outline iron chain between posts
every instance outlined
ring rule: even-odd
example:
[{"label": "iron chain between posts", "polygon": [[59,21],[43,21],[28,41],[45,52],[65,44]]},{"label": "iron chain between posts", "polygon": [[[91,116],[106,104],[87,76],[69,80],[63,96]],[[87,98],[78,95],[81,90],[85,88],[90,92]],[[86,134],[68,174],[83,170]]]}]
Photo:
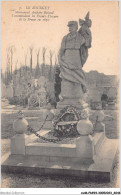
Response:
[{"label": "iron chain between posts", "polygon": [[60,138],[56,139],[49,139],[39,135],[37,132],[41,130],[43,127],[48,117],[48,114],[45,118],[45,119],[40,129],[36,131],[34,131],[34,129],[28,125],[27,128],[28,131],[35,134],[37,137],[45,141],[51,142],[55,143],[61,140]]},{"label": "iron chain between posts", "polygon": [[70,136],[72,132],[68,133],[68,135],[64,135],[64,137],[60,137],[57,139],[49,139],[42,136],[37,133],[39,131],[42,129],[48,117],[48,115],[46,115],[45,119],[40,129],[36,131],[31,127],[28,125],[27,128],[28,131],[35,134],[38,138],[43,140],[46,141],[55,143],[61,141],[65,138],[65,139],[68,138],[69,134]]},{"label": "iron chain between posts", "polygon": [[33,133],[39,138],[45,141],[56,143],[57,142],[62,140],[60,138],[56,139],[49,139],[39,135],[36,131],[32,130],[34,129],[28,125],[27,130],[32,133]]}]

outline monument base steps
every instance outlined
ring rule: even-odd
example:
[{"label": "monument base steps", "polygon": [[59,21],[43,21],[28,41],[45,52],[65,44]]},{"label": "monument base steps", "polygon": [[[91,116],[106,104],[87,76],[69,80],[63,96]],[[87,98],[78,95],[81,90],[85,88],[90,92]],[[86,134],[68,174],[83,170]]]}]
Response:
[{"label": "monument base steps", "polygon": [[[82,159],[78,156],[76,156],[76,144],[64,144],[42,143],[30,143],[26,141],[26,154],[24,155],[16,155],[11,154],[7,159],[3,160],[1,169],[5,172],[21,173],[25,173],[41,175],[51,174],[54,175],[61,175],[76,176],[85,181],[85,180],[109,182],[111,181],[114,163],[115,162],[115,158],[118,147],[118,140],[108,139],[104,136],[104,133],[96,133],[93,138],[95,151],[93,160],[91,159],[85,158],[87,159]],[[44,136],[44,132],[46,133],[48,132],[42,131]],[[26,139],[28,139],[27,136]]]}]

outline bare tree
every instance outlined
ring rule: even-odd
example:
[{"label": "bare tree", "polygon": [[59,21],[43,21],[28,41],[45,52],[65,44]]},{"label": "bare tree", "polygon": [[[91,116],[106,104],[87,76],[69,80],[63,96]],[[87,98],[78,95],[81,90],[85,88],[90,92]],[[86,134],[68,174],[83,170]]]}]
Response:
[{"label": "bare tree", "polygon": [[45,70],[45,58],[46,50],[47,50],[44,46],[42,49],[42,56],[43,62],[41,66],[42,77],[43,76],[45,75],[44,68]]},{"label": "bare tree", "polygon": [[59,65],[58,64],[58,59],[56,53],[55,55],[55,66]]},{"label": "bare tree", "polygon": [[40,50],[39,48],[36,52],[37,58],[37,65],[39,65],[39,60]]},{"label": "bare tree", "polygon": [[17,68],[18,60],[16,60],[15,65],[15,69],[13,77],[13,96],[15,96],[16,87],[17,83],[17,79],[16,81],[17,77]]},{"label": "bare tree", "polygon": [[9,83],[11,79],[10,66],[10,56],[9,49],[7,49],[7,54],[6,67],[6,84],[8,84]]},{"label": "bare tree", "polygon": [[43,63],[45,66],[45,58],[46,50],[48,50],[44,47],[42,49],[42,53]]},{"label": "bare tree", "polygon": [[53,73],[52,68],[53,57],[54,53],[51,49],[49,52],[50,64],[49,77],[50,81],[53,80],[53,75],[54,77]]},{"label": "bare tree", "polygon": [[49,52],[50,62],[51,67],[52,66],[52,62],[54,53],[55,52],[50,50]]},{"label": "bare tree", "polygon": [[9,51],[7,54],[7,72],[10,72],[10,60]]},{"label": "bare tree", "polygon": [[10,46],[8,49],[9,54],[10,52],[10,59],[11,69],[10,67],[11,71],[10,69],[11,78],[12,80],[13,68],[13,55],[15,51],[15,46]]},{"label": "bare tree", "polygon": [[30,49],[30,71],[32,75],[32,61],[33,51],[33,47],[28,48]]},{"label": "bare tree", "polygon": [[40,50],[39,48],[36,52],[37,58],[37,64],[35,70],[35,78],[38,79],[40,77],[41,73],[39,63],[39,58]]}]

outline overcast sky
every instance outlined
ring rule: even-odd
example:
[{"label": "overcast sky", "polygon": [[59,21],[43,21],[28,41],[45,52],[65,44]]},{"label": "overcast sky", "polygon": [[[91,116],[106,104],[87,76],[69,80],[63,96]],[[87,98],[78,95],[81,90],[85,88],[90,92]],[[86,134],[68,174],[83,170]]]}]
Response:
[{"label": "overcast sky", "polygon": [[[48,64],[49,56],[49,50],[51,49],[57,53],[60,47],[61,41],[63,37],[68,33],[68,29],[67,25],[68,21],[73,20],[78,21],[79,18],[83,19],[88,11],[90,11],[90,17],[92,21],[92,25],[91,29],[92,33],[92,48],[89,49],[89,56],[87,61],[83,68],[87,72],[91,70],[96,70],[103,73],[108,74],[115,74],[119,73],[119,11],[118,2],[109,2],[111,1],[103,2],[99,1],[87,2],[88,1],[82,2],[45,2],[26,2],[2,2],[1,11],[2,16],[1,23],[1,34],[1,50],[2,66],[5,70],[6,62],[6,49],[13,44],[16,48],[13,59],[14,67],[16,62],[18,59],[18,68],[20,65],[20,63],[24,63],[24,57],[29,47],[34,46],[33,66],[36,66],[36,49],[44,47],[48,50],[46,57],[46,61]],[[25,6],[49,6],[49,10],[44,10],[50,12],[54,11],[54,15],[58,15],[58,18],[54,18],[47,22],[39,21],[35,22],[25,21],[18,21],[18,18],[11,17],[13,11],[9,11],[14,9],[18,10],[20,6],[21,7],[20,11],[26,11]],[[29,66],[29,50],[28,52],[27,62]],[[32,11],[44,11],[41,9],[35,9]],[[40,52],[40,63],[42,62],[41,55],[41,49]]]}]

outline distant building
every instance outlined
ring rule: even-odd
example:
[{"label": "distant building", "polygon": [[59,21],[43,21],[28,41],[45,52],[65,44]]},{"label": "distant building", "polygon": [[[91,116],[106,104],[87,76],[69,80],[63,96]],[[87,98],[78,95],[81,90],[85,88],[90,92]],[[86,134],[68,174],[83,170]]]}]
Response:
[{"label": "distant building", "polygon": [[109,98],[117,98],[117,93],[119,82],[116,76],[114,75],[106,75],[102,73],[98,73],[97,71],[91,71],[88,73],[86,73],[86,77],[87,85],[89,92],[89,99],[93,101],[101,101],[101,97],[104,91],[106,91]]}]

